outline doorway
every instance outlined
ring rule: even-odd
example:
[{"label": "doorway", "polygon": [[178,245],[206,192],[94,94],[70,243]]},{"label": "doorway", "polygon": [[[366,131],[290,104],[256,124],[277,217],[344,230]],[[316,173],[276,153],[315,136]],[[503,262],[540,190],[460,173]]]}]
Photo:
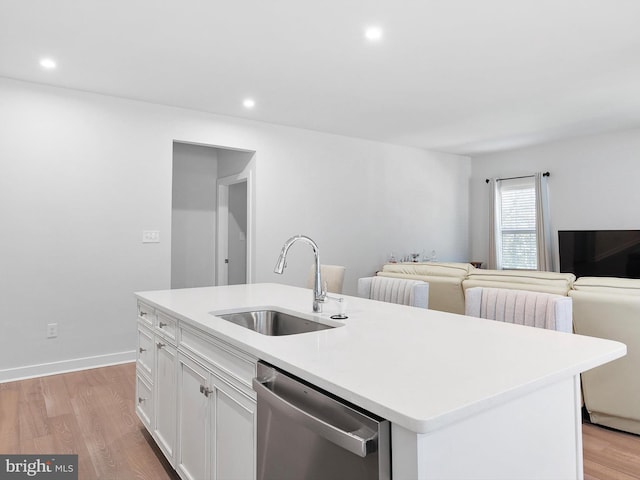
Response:
[{"label": "doorway", "polygon": [[174,141],[173,148],[171,244],[171,288],[183,288],[248,283],[252,282],[252,264],[251,260],[253,219],[252,214],[254,152]]},{"label": "doorway", "polygon": [[235,175],[218,179],[218,224],[217,235],[218,251],[217,274],[217,285],[233,285],[247,283],[248,250],[247,245],[248,215],[249,211],[248,204],[248,178],[241,175]]}]

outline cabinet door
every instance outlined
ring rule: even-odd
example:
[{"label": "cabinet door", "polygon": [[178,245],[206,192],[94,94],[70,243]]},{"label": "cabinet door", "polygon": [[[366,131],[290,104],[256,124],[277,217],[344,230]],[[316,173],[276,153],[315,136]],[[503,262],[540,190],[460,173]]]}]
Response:
[{"label": "cabinet door", "polygon": [[154,352],[155,350],[153,341],[153,334],[151,330],[139,324],[138,328],[137,357],[137,368],[139,373],[146,375],[147,379],[152,380],[153,378]]},{"label": "cabinet door", "polygon": [[153,400],[152,389],[147,380],[142,375],[136,375],[136,413],[147,429],[151,432],[151,420],[153,417]]},{"label": "cabinet door", "polygon": [[169,344],[162,337],[156,336],[156,360],[154,394],[155,419],[154,428],[154,436],[159,446],[172,465],[174,464],[174,451],[176,435],[176,373],[177,352],[175,347]]},{"label": "cabinet door", "polygon": [[213,439],[212,464],[212,478],[216,480],[237,479],[255,479],[256,471],[255,467],[256,447],[255,425],[256,405],[255,401],[227,383],[214,376],[214,400],[212,426]]},{"label": "cabinet door", "polygon": [[209,466],[208,452],[210,448],[210,439],[208,434],[210,402],[209,373],[205,368],[183,355],[179,353],[178,380],[178,439],[176,463],[176,469],[182,478],[186,480],[200,480],[210,477],[207,473]]}]

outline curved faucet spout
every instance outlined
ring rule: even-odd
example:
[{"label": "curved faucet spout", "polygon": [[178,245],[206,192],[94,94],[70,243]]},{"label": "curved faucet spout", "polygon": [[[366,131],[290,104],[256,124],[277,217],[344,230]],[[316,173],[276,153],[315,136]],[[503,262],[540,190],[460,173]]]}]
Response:
[{"label": "curved faucet spout", "polygon": [[326,293],[322,287],[319,250],[317,244],[310,238],[304,235],[295,235],[287,240],[283,246],[274,269],[274,273],[283,274],[284,270],[286,267],[286,258],[289,248],[298,241],[301,241],[310,245],[313,250],[315,258],[314,283],[314,289],[313,312],[321,312],[321,305],[326,299]]}]

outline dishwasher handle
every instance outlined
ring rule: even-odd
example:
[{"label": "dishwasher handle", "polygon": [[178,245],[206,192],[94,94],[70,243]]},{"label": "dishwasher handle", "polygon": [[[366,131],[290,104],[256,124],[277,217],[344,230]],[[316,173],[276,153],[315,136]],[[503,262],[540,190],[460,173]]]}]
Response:
[{"label": "dishwasher handle", "polygon": [[363,458],[377,451],[378,437],[377,431],[366,439],[351,432],[345,431],[316,417],[284,399],[270,389],[256,378],[253,378],[253,388],[259,397],[265,401],[272,407],[280,411],[285,413],[293,420],[303,425],[312,431],[329,441],[350,452]]}]

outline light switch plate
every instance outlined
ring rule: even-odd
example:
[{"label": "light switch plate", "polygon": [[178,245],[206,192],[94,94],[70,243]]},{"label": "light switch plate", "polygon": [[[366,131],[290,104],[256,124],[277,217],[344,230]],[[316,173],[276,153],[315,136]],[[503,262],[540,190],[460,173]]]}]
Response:
[{"label": "light switch plate", "polygon": [[47,324],[47,338],[56,338],[58,335],[58,324],[56,323],[50,323],[52,324]]},{"label": "light switch plate", "polygon": [[143,231],[142,242],[145,243],[158,243],[160,242],[159,235],[159,231]]}]

